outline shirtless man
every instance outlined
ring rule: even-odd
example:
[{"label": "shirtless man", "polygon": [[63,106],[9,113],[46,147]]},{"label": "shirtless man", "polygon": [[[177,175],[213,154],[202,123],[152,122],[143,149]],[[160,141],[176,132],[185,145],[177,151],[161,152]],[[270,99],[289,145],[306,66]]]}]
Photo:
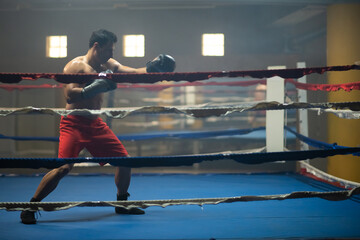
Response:
[{"label": "shirtless man", "polygon": [[[86,117],[82,116],[69,115],[61,118],[60,125],[59,158],[77,157],[81,150],[85,148],[95,157],[109,157],[130,156],[122,144],[106,124],[97,116]],[[125,66],[121,64],[112,58],[115,44],[118,41],[116,35],[106,30],[101,29],[92,33],[89,43],[89,49],[86,55],[77,57],[69,62],[64,69],[64,73],[99,73],[103,74],[112,73],[136,73],[159,72],[172,72],[175,68],[175,60],[170,56],[161,54],[142,68],[133,68]],[[65,86],[64,91],[67,103],[66,110],[77,109],[100,109],[103,101],[103,93],[112,90],[116,89],[116,83],[108,79],[97,79],[92,82],[85,84],[72,83]],[[53,169],[44,176],[30,202],[40,202],[56,188],[61,179],[70,172],[74,164],[66,164],[56,169]],[[117,200],[127,200],[129,196],[128,191],[131,175],[131,169],[124,167],[116,167],[115,174],[115,184],[117,188]],[[21,216],[22,223],[27,224],[36,224],[35,211],[22,211]],[[144,214],[143,210],[136,208],[127,209],[116,207],[115,212],[119,214]]]}]

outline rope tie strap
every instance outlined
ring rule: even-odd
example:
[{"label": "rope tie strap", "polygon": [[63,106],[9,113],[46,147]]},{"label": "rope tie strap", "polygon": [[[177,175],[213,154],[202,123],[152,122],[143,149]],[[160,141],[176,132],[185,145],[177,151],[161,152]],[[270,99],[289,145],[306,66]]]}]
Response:
[{"label": "rope tie strap", "polygon": [[75,207],[121,207],[129,209],[132,208],[141,208],[145,209],[149,207],[158,206],[165,208],[165,207],[179,205],[197,205],[201,206],[206,205],[215,205],[223,203],[245,202],[254,201],[277,200],[297,199],[306,198],[319,198],[331,201],[339,201],[346,200],[355,195],[360,195],[360,187],[349,190],[326,192],[304,191],[288,193],[288,194],[269,195],[251,196],[221,197],[223,198],[207,198],[185,199],[150,200],[136,201],[92,201],[70,202],[0,202],[0,209],[5,209],[9,211],[20,211],[24,210],[43,211],[53,211],[64,210]]}]

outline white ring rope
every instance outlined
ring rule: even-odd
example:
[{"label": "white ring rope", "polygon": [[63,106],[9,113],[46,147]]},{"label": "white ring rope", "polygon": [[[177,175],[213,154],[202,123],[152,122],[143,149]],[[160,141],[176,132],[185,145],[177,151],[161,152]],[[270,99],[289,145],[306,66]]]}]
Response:
[{"label": "white ring rope", "polygon": [[64,210],[75,207],[96,207],[100,206],[105,207],[123,207],[128,209],[131,208],[146,208],[155,206],[159,206],[164,208],[168,206],[183,205],[197,205],[201,206],[206,205],[216,205],[222,203],[247,202],[252,201],[279,200],[306,198],[319,198],[332,201],[337,201],[346,200],[355,195],[360,194],[360,186],[351,190],[324,192],[304,191],[288,193],[288,194],[269,195],[251,196],[240,196],[234,197],[212,198],[184,199],[153,200],[131,201],[93,201],[71,202],[0,202],[0,209],[5,209],[9,211],[35,210],[36,211],[51,211]]},{"label": "white ring rope", "polygon": [[[264,102],[233,104],[210,104],[179,106],[152,106],[132,108],[105,108],[101,110],[80,109],[68,110],[61,108],[37,108],[33,107],[15,108],[0,108],[0,116],[5,116],[21,114],[50,114],[52,115],[57,114],[62,116],[73,115],[105,115],[112,118],[124,118],[133,114],[184,114],[196,117],[225,116],[232,113],[248,111],[267,110],[296,109],[330,109],[334,108],[344,110],[352,110],[355,114],[351,116],[355,117],[360,115],[360,102],[328,103],[302,103],[304,102],[288,103],[283,104],[273,101],[271,102]],[[348,116],[343,114],[340,116]]]}]

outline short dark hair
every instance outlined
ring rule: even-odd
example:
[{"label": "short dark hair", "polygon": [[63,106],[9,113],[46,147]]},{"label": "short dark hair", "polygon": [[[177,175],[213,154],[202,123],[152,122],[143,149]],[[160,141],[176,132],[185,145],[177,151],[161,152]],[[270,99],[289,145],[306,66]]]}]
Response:
[{"label": "short dark hair", "polygon": [[109,31],[104,29],[99,29],[101,30],[94,31],[91,36],[89,42],[89,48],[90,48],[95,44],[93,43],[98,42],[101,47],[109,42],[117,43],[117,36],[113,33]]}]

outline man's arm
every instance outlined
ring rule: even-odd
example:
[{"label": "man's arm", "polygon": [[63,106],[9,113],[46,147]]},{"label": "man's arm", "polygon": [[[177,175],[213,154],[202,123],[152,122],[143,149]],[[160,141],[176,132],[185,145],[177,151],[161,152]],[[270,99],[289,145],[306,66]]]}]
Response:
[{"label": "man's arm", "polygon": [[[85,84],[71,83],[65,86],[64,92],[66,100],[68,104],[74,103],[82,100],[82,95],[81,93]],[[85,73],[86,71],[86,67],[84,63],[79,61],[73,61],[66,65],[64,69],[63,73],[67,74],[80,73]],[[92,72],[94,72],[93,69]]]},{"label": "man's arm", "polygon": [[147,67],[138,68],[134,68],[126,66],[125,66],[121,64],[117,61],[113,59],[111,59],[108,61],[109,67],[109,69],[112,69],[114,73],[147,73],[146,68]]},{"label": "man's arm", "polygon": [[174,58],[168,55],[162,54],[161,54],[151,61],[149,61],[146,65],[146,67],[140,68],[133,68],[125,66],[116,61],[117,60],[111,59],[108,62],[109,66],[110,65],[109,69],[114,69],[112,70],[116,73],[141,73],[162,72],[172,72],[174,71],[176,66]]},{"label": "man's arm", "polygon": [[65,86],[65,90],[64,90],[66,101],[69,104],[71,104],[82,100],[81,93],[82,89],[83,89],[81,85],[79,84],[74,83],[70,83]]}]

